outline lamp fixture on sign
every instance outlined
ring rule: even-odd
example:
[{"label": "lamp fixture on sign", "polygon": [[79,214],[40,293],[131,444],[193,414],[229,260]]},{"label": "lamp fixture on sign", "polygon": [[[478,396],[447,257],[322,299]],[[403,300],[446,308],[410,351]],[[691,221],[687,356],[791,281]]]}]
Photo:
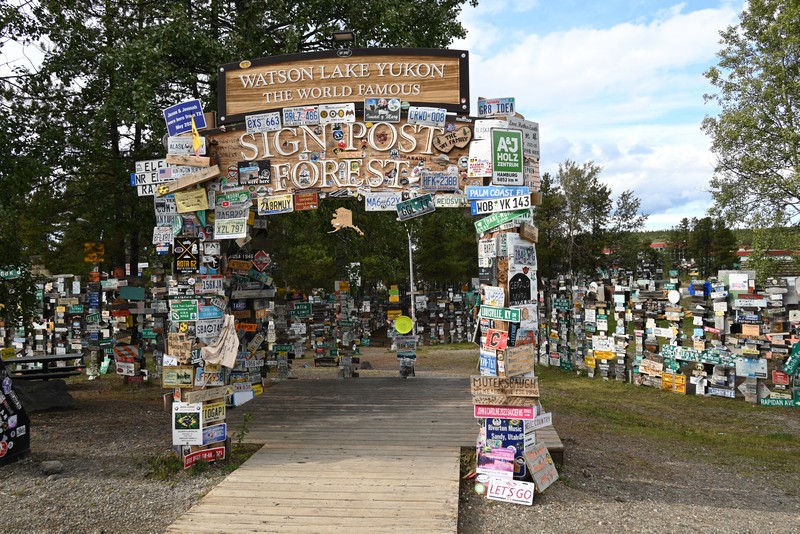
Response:
[{"label": "lamp fixture on sign", "polygon": [[355,43],[355,32],[351,30],[340,30],[332,33],[332,38],[336,46],[338,57],[350,57],[352,54],[351,46]]}]

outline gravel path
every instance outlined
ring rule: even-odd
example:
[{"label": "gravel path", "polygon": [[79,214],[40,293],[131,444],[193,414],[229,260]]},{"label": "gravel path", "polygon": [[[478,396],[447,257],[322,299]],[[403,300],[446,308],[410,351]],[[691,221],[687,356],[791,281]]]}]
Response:
[{"label": "gravel path", "polygon": [[[800,524],[800,470],[795,466],[784,474],[750,468],[747,476],[735,465],[723,466],[713,462],[713,454],[702,455],[690,463],[668,450],[654,450],[653,443],[587,427],[585,421],[556,414],[556,427],[567,448],[566,463],[559,481],[529,507],[489,501],[473,492],[471,482],[462,483],[459,528],[462,534],[521,532],[728,532],[799,532]],[[113,385],[118,376],[94,381],[70,382],[70,392],[76,398],[77,409],[32,414],[32,453],[23,460],[0,468],[0,512],[5,533],[140,533],[161,532],[226,475],[219,466],[198,474],[183,471],[163,482],[146,476],[152,460],[170,450],[169,416],[163,409],[161,388],[144,386],[127,391]],[[468,376],[473,364],[464,362],[473,351],[436,351],[419,358],[418,375]],[[363,373],[397,375],[397,360],[380,349],[371,349],[362,357],[376,369]],[[321,377],[336,370],[304,368],[299,360],[293,368],[301,380]],[[42,461],[60,461],[64,471],[47,475],[42,469]]]}]

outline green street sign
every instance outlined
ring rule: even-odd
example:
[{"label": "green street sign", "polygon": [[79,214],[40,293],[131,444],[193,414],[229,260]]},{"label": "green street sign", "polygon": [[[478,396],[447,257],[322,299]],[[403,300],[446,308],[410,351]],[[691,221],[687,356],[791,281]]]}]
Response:
[{"label": "green street sign", "polygon": [[673,290],[677,289],[677,284],[673,283],[664,283],[664,289],[667,290]]},{"label": "green street sign", "polygon": [[272,349],[275,352],[292,352],[294,348],[292,344],[273,344]]},{"label": "green street sign", "polygon": [[303,318],[307,318],[312,316],[312,307],[311,303],[295,303],[294,309],[290,311],[290,317]]},{"label": "green street sign", "polygon": [[175,322],[194,321],[198,319],[198,300],[183,300],[181,301],[170,301],[170,320]]},{"label": "green street sign", "polygon": [[674,277],[680,276],[678,275],[680,274],[679,270],[676,270],[672,269],[668,271],[669,276]]},{"label": "green street sign", "polygon": [[96,324],[100,323],[101,318],[101,314],[99,313],[91,313],[86,315],[86,320],[87,324]]},{"label": "green street sign", "polygon": [[82,314],[84,311],[84,306],[82,305],[70,305],[68,309],[68,313],[71,314]]},{"label": "green street sign", "polygon": [[0,268],[0,279],[18,279],[21,275],[21,271],[17,268]]},{"label": "green street sign", "polygon": [[149,339],[154,339],[156,338],[156,334],[154,330],[147,328],[149,329],[144,329],[142,333],[142,338]]},{"label": "green street sign", "polygon": [[521,322],[521,312],[519,309],[495,307],[489,306],[481,305],[480,310],[480,317],[487,319],[498,320],[517,323]]},{"label": "green street sign", "polygon": [[474,222],[477,233],[481,234],[492,228],[499,226],[516,218],[530,215],[530,209],[515,210],[517,211],[495,213]]}]

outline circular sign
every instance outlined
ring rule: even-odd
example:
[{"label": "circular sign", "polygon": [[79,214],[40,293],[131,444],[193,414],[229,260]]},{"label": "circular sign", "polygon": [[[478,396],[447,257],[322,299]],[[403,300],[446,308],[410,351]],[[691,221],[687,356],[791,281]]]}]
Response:
[{"label": "circular sign", "polygon": [[401,334],[407,334],[412,330],[413,326],[413,321],[408,316],[401,315],[396,318],[395,323],[395,329]]},{"label": "circular sign", "polygon": [[670,290],[668,293],[668,299],[672,304],[676,304],[680,302],[680,300],[681,296],[679,291],[675,290]]}]

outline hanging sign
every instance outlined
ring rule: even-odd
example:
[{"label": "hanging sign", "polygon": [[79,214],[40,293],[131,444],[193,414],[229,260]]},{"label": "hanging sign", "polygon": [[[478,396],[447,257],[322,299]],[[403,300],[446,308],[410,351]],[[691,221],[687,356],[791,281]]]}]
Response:
[{"label": "hanging sign", "polygon": [[486,319],[498,320],[502,321],[519,323],[521,319],[521,311],[518,309],[496,307],[481,305],[480,310],[480,317]]}]

